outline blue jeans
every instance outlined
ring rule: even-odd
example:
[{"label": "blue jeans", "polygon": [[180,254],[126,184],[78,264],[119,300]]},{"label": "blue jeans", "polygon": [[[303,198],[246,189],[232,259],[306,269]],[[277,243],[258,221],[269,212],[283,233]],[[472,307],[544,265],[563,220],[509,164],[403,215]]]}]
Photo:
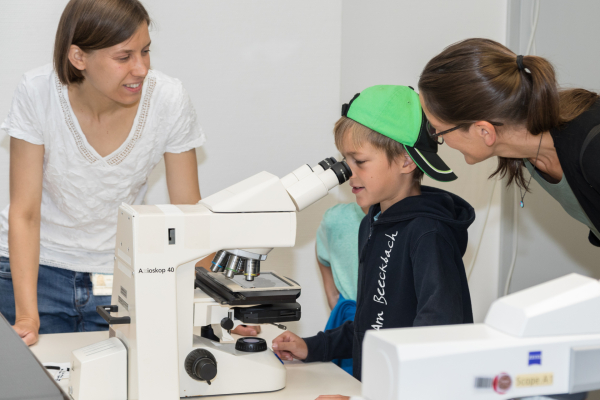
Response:
[{"label": "blue jeans", "polygon": [[[96,305],[109,305],[111,301],[111,296],[94,296],[92,292],[92,284],[89,273],[76,272],[44,265],[39,265],[37,292],[40,321],[40,334],[93,331],[108,330],[108,325],[96,311]],[[15,323],[15,309],[14,294],[9,259],[5,257],[0,257],[0,311],[11,325]]]}]

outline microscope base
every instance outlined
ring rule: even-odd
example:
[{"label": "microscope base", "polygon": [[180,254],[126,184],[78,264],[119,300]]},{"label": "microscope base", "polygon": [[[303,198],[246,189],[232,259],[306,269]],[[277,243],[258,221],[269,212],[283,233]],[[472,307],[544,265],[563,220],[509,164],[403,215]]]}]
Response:
[{"label": "microscope base", "polygon": [[200,381],[193,379],[188,375],[180,376],[180,397],[200,396],[223,395],[266,392],[276,391],[285,388],[286,378],[286,370],[283,364],[271,350],[254,353],[242,352],[235,349],[235,343],[220,343],[198,336],[194,336],[193,348],[208,350],[215,358],[217,362],[217,374],[210,385],[205,381]]}]

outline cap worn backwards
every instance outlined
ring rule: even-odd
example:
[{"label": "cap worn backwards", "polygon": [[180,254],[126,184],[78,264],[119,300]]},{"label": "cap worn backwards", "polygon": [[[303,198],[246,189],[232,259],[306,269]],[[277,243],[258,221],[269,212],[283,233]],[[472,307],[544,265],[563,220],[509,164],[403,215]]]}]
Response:
[{"label": "cap worn backwards", "polygon": [[349,103],[342,106],[342,115],[347,117],[373,130],[402,144],[415,163],[422,171],[433,179],[444,182],[456,180],[458,178],[437,154],[437,142],[430,137],[426,129],[426,119],[421,107],[418,95],[411,87],[395,85],[378,85],[367,88],[353,97]]}]

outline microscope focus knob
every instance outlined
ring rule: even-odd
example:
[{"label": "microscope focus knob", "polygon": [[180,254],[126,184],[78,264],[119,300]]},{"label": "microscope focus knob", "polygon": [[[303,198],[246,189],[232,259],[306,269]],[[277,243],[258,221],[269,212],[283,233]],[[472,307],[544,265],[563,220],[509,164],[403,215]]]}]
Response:
[{"label": "microscope focus knob", "polygon": [[223,329],[228,330],[228,331],[233,329],[234,325],[234,324],[233,320],[227,317],[226,317],[222,319],[220,324]]},{"label": "microscope focus knob", "polygon": [[268,347],[266,342],[264,339],[255,337],[242,337],[236,342],[235,349],[239,351],[248,352],[257,352],[266,351]]},{"label": "microscope focus knob", "polygon": [[188,354],[185,361],[185,367],[186,371],[190,377],[196,380],[205,381],[210,385],[212,379],[214,379],[217,374],[217,363],[215,358],[208,350],[200,349],[196,349]]}]

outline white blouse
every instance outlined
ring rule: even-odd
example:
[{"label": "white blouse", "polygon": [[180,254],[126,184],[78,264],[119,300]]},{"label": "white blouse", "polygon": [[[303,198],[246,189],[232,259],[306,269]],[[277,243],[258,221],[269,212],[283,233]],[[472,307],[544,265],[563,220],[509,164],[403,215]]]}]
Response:
[{"label": "white blouse", "polygon": [[[123,144],[111,154],[101,157],[87,141],[70,104],[67,87],[60,82],[50,64],[25,74],[15,93],[9,114],[1,126],[10,136],[44,147],[43,180],[41,208],[40,245],[40,264],[81,272],[112,273],[118,208],[121,203],[142,204],[147,188],[147,177],[166,152],[179,153],[201,146],[205,140],[190,99],[180,81],[151,69],[144,81],[141,99],[131,131]],[[8,238],[8,205],[0,215],[0,255],[9,257]]]}]

